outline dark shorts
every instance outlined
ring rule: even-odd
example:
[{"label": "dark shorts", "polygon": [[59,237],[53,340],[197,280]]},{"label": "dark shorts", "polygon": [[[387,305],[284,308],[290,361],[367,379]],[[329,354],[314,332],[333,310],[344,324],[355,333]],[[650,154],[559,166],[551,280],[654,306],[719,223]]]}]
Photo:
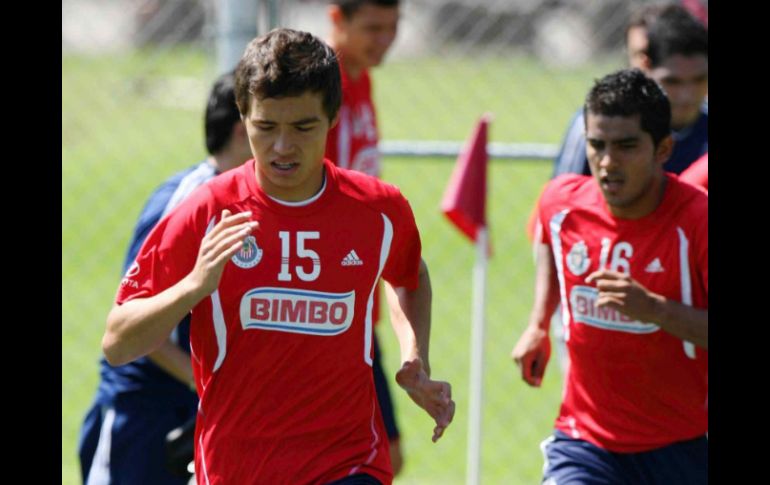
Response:
[{"label": "dark shorts", "polygon": [[396,422],[393,403],[389,388],[388,382],[383,370],[381,362],[381,355],[376,334],[373,337],[374,346],[373,369],[374,380],[377,396],[389,440],[399,439],[400,434]]},{"label": "dark shorts", "polygon": [[667,485],[671,484],[684,485],[708,484],[708,441],[705,436],[686,441],[679,442],[654,450],[636,453],[616,453],[605,450],[585,441],[572,438],[558,430],[540,445],[545,457],[543,484],[552,485],[582,484],[591,485]]},{"label": "dark shorts", "polygon": [[137,484],[186,485],[187,479],[175,477],[166,470],[165,439],[167,433],[195,416],[197,403],[170,405],[157,397],[149,398],[125,393],[110,401],[96,401],[86,416],[81,431],[78,449],[83,483],[120,485]]},{"label": "dark shorts", "polygon": [[326,485],[383,485],[380,481],[370,475],[366,474],[358,474],[350,476],[337,480]]}]

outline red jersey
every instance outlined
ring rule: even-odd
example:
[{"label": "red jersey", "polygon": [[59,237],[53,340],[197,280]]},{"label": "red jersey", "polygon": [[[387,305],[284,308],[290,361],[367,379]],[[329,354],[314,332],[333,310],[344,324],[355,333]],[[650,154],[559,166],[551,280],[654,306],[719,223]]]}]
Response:
[{"label": "red jersey", "polygon": [[[340,69],[342,84],[342,102],[339,112],[338,123],[328,132],[325,157],[340,167],[362,172],[377,177],[381,174],[380,154],[378,148],[378,136],[375,109],[371,97],[371,84],[369,75],[367,70],[363,70],[356,81],[352,80],[347,74],[340,59]],[[380,309],[380,291],[379,286],[375,293],[373,317],[375,324],[379,323]]]},{"label": "red jersey", "polygon": [[338,123],[328,132],[325,156],[340,167],[362,172],[374,176],[379,176],[381,172],[380,156],[377,145],[378,141],[378,135],[375,108],[371,96],[371,84],[368,71],[364,70],[356,80],[350,79],[341,64],[342,94],[343,98],[339,113]]},{"label": "red jersey", "polygon": [[286,204],[268,197],[256,183],[254,160],[219,176],[197,190],[154,228],[120,286],[116,302],[155,295],[175,284],[193,269],[202,237],[216,224],[223,208],[235,213],[249,210],[260,225],[246,240],[243,249],[226,264],[218,289],[192,309],[191,334],[192,364],[200,400],[196,429],[196,473],[203,484],[322,484],[356,473],[367,473],[388,484],[392,479],[387,438],[375,393],[371,363],[373,291],[379,276],[398,287],[417,288],[421,245],[411,209],[397,188],[369,176],[339,169],[326,160],[324,189],[306,203]]},{"label": "red jersey", "polygon": [[543,227],[543,242],[551,246],[556,265],[561,295],[563,320],[571,364],[565,380],[565,390],[556,428],[568,434],[614,452],[641,452],[705,434],[708,428],[708,352],[664,331],[654,323],[635,321],[612,309],[594,307],[597,288],[584,282],[590,273],[602,268],[629,274],[649,290],[685,304],[708,309],[708,198],[706,194],[668,174],[664,197],[656,210],[643,218],[631,220],[611,216],[597,183],[592,177],[571,174],[558,177],[549,183],[540,201],[540,220]]},{"label": "red jersey", "polygon": [[680,179],[697,186],[703,187],[704,189],[708,190],[708,152],[690,165],[685,171],[680,174]]}]

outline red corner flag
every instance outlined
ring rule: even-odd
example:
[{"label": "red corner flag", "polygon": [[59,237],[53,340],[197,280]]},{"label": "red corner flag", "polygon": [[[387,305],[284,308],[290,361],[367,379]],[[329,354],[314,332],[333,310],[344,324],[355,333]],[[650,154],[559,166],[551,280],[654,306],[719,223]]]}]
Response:
[{"label": "red corner flag", "polygon": [[479,121],[471,137],[466,143],[459,155],[441,204],[441,210],[465,235],[475,242],[477,238],[479,228],[486,227],[486,198],[487,190],[486,177],[488,157],[487,148],[487,128],[491,118],[491,114],[484,114]]}]

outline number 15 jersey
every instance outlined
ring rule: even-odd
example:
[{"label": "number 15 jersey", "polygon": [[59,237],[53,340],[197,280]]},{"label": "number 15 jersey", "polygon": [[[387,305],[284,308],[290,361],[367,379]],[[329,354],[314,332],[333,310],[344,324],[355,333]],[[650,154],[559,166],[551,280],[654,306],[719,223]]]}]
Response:
[{"label": "number 15 jersey", "polygon": [[392,478],[385,432],[375,394],[372,375],[372,295],[379,276],[396,287],[417,288],[421,246],[412,211],[398,189],[369,176],[341,169],[326,161],[324,187],[315,197],[302,203],[285,204],[268,197],[256,183],[254,160],[203,185],[155,228],[123,280],[116,301],[121,304],[136,297],[150,297],[177,283],[193,269],[202,238],[218,221],[224,208],[233,213],[248,211],[259,224],[236,255],[226,265],[218,289],[193,308],[191,326],[192,363],[200,400],[196,431],[196,474],[205,483],[326,483],[354,473],[367,473],[388,484]]}]

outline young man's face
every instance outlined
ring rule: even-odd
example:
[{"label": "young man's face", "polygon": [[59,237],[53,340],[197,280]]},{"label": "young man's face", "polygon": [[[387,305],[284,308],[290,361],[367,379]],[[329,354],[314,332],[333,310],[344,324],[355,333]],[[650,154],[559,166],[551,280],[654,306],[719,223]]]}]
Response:
[{"label": "young man's face", "polygon": [[367,69],[379,65],[396,37],[399,14],[398,6],[390,7],[381,6],[370,4],[364,4],[348,18],[340,14],[335,22],[335,27],[339,32],[337,49],[342,53],[342,62],[363,69]]},{"label": "young man's face", "polygon": [[688,126],[696,121],[700,112],[700,107],[708,91],[708,58],[703,55],[686,56],[675,54],[666,59],[658,66],[650,70],[649,76],[657,82],[666,93],[670,101],[672,109],[672,128],[679,129]]},{"label": "young man's face", "polygon": [[670,137],[662,141],[656,150],[650,134],[641,129],[639,115],[628,117],[595,114],[589,111],[586,120],[587,156],[592,175],[597,182],[611,211],[616,217],[635,218],[648,214],[657,206],[660,184],[663,177],[662,166],[670,153],[671,143]]},{"label": "young man's face", "polygon": [[310,198],[320,189],[323,178],[323,161],[327,133],[330,127],[330,122],[322,106],[322,93],[306,92],[300,96],[258,99],[251,95],[249,99],[249,110],[244,120],[252,152],[256,160],[256,175],[261,188],[269,195],[285,201],[301,201]]}]

